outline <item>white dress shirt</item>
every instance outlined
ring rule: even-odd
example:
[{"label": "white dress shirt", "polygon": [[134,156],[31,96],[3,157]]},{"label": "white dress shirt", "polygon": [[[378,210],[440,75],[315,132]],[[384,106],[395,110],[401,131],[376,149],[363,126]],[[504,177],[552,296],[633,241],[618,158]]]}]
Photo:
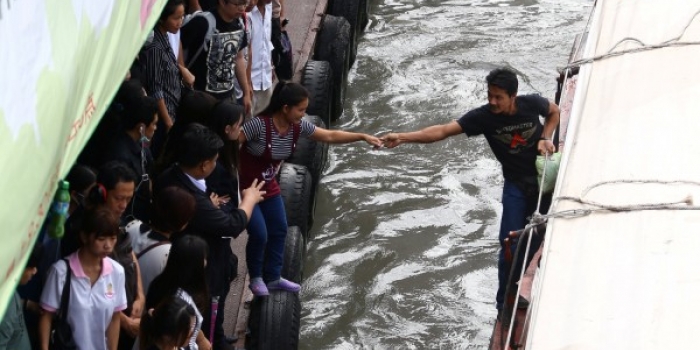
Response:
[{"label": "white dress shirt", "polygon": [[273,47],[271,40],[272,3],[265,6],[265,11],[264,16],[259,10],[257,6],[252,9],[248,16],[250,25],[252,53],[251,66],[251,78],[254,91],[261,91],[269,89],[272,85],[272,69],[271,54]]}]

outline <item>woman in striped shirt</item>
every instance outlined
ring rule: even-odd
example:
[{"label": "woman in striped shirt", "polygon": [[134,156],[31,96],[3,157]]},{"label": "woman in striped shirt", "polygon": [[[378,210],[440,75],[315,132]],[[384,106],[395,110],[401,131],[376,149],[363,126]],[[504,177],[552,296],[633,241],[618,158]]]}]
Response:
[{"label": "woman in striped shirt", "polygon": [[280,188],[275,178],[281,162],[292,156],[298,137],[306,137],[316,141],[336,144],[363,141],[376,147],[382,146],[382,142],[376,137],[366,134],[320,128],[303,119],[309,100],[309,93],[301,84],[280,81],[274,89],[269,106],[258,116],[245,123],[239,137],[239,143],[243,146],[239,152],[241,167],[239,172],[241,188],[248,188],[255,179],[264,182],[265,199],[255,207],[247,227],[249,238],[246,250],[248,268],[251,279],[250,289],[256,297],[269,295],[269,290],[284,290],[298,293],[300,286],[281,277],[284,248],[287,231],[287,223],[283,201],[280,194]]},{"label": "woman in striped shirt", "polygon": [[176,34],[182,25],[184,16],[184,5],[183,0],[169,0],[164,8],[153,32],[153,40],[144,47],[140,54],[139,59],[142,66],[142,74],[143,84],[149,96],[156,98],[158,102],[158,127],[152,141],[152,150],[155,157],[158,153],[167,133],[175,121],[177,109],[181,95],[181,87],[182,75],[178,60],[170,44],[168,33]]}]

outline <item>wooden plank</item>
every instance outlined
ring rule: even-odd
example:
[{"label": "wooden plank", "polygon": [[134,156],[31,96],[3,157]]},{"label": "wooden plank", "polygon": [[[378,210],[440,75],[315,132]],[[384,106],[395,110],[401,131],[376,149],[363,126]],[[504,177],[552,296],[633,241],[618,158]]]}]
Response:
[{"label": "wooden plank", "polygon": [[285,0],[285,15],[289,20],[289,24],[287,28],[294,52],[294,76],[293,81],[297,82],[301,82],[302,73],[307,61],[312,58],[317,34],[320,28],[322,19],[327,7],[328,1],[324,0],[308,1],[310,0]]},{"label": "wooden plank", "polygon": [[224,319],[223,328],[227,336],[236,336],[240,339],[236,345],[237,348],[243,348],[247,323],[248,314],[246,310],[246,301],[252,299],[252,295],[247,287],[249,283],[249,278],[247,272],[247,266],[245,256],[245,249],[248,238],[247,232],[244,231],[240,236],[231,242],[231,246],[234,253],[238,258],[238,277],[232,283],[230,291],[227,297],[227,302],[224,314]]},{"label": "wooden plank", "polygon": [[[328,5],[328,0],[284,0],[285,10],[285,17],[289,19],[287,29],[294,53],[294,76],[293,81],[300,82],[303,71],[307,61],[313,57],[314,48],[316,37],[321,25],[321,21]],[[248,235],[245,231],[237,238],[231,241],[231,247],[238,258],[238,278],[232,283],[224,313],[224,330],[227,336],[237,336],[239,340],[235,343],[236,349],[243,349],[245,345],[245,333],[248,327],[249,303],[254,297],[248,288],[250,281],[245,256],[245,247],[248,242]]]},{"label": "wooden plank", "polygon": [[[285,17],[289,19],[289,23],[286,28],[291,41],[294,52],[294,76],[293,81],[300,82],[303,70],[308,60],[312,58],[317,34],[328,3],[328,0],[284,0],[285,10]],[[224,329],[227,336],[237,336],[238,340],[235,344],[236,349],[243,349],[245,345],[245,335],[249,313],[249,303],[253,297],[248,287],[250,283],[246,265],[245,250],[248,237],[247,232],[243,232],[237,239],[231,241],[231,246],[239,261],[238,270],[238,278],[233,282],[227,299],[227,303],[224,314]]]}]

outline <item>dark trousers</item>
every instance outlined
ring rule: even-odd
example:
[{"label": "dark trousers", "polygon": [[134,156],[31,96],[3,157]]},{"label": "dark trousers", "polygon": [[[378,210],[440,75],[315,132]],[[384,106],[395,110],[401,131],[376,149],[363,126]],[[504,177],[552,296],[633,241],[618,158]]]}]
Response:
[{"label": "dark trousers", "polygon": [[281,195],[277,195],[260,202],[254,209],[247,227],[249,237],[246,249],[247,264],[250,277],[255,278],[262,277],[265,282],[273,281],[280,278],[283,261],[283,257],[287,232],[287,225],[286,214],[283,200]]},{"label": "dark trousers", "polygon": [[[528,222],[528,218],[535,212],[537,205],[538,191],[528,191],[528,194],[515,183],[506,179],[503,188],[502,201],[503,211],[499,236],[499,241],[501,248],[499,252],[498,263],[498,273],[499,285],[496,297],[497,309],[501,310],[503,306],[509,276],[512,264],[511,262],[506,262],[505,255],[505,249],[509,249],[512,254],[515,254],[517,243],[513,242],[506,247],[504,240],[506,239],[511,231],[519,230],[524,228]],[[542,235],[533,235],[530,251],[526,261],[524,255],[525,247],[521,248],[521,253],[516,258],[516,274],[519,275],[523,262],[529,262],[542,242]],[[539,213],[546,213],[549,209],[551,202],[551,195],[543,195]],[[518,278],[511,282],[517,282]]]}]

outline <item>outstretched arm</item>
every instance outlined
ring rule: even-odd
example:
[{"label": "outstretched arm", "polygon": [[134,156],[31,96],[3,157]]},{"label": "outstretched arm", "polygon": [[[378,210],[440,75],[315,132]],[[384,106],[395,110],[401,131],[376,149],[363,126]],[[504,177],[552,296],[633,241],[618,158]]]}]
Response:
[{"label": "outstretched arm", "polygon": [[316,127],[315,131],[311,134],[310,139],[321,142],[337,144],[354,142],[363,140],[369,144],[378,147],[382,146],[382,141],[378,138],[367,134],[350,132],[339,130],[328,130],[320,127]]},{"label": "outstretched arm", "polygon": [[446,139],[448,137],[463,133],[462,127],[456,121],[452,121],[446,124],[432,126],[416,131],[404,133],[390,133],[382,137],[381,139],[386,147],[391,148],[395,147],[403,143],[430,143]]}]

